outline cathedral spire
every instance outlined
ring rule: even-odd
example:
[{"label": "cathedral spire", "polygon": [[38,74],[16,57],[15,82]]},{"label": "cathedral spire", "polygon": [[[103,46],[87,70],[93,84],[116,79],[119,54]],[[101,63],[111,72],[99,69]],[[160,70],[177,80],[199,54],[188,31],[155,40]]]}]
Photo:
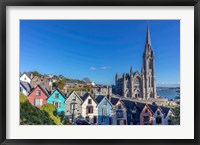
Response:
[{"label": "cathedral spire", "polygon": [[130,74],[133,74],[133,70],[132,65],[130,69]]},{"label": "cathedral spire", "polygon": [[149,25],[147,25],[147,29],[146,38],[146,44],[147,44],[151,45],[151,41],[150,34]]}]

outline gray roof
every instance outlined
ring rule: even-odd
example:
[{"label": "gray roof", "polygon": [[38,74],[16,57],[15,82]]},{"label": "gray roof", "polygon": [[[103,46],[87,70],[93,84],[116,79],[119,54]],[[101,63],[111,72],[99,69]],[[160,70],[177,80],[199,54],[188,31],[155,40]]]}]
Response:
[{"label": "gray roof", "polygon": [[154,114],[158,108],[158,107],[159,106],[155,105],[148,104],[148,105],[151,109],[153,112]]},{"label": "gray roof", "polygon": [[96,101],[99,103],[103,100],[105,96],[99,95],[98,97],[97,95]]},{"label": "gray roof", "polygon": [[20,81],[21,85],[26,89],[26,91],[30,93],[31,91],[31,85],[27,82]]},{"label": "gray roof", "polygon": [[118,98],[111,98],[111,103],[114,105],[116,105],[119,100]]}]

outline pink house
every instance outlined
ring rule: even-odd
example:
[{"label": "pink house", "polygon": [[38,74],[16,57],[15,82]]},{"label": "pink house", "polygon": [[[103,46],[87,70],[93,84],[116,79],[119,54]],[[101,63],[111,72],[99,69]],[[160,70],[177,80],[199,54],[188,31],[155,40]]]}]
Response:
[{"label": "pink house", "polygon": [[38,107],[39,108],[43,107],[41,106],[47,103],[48,93],[44,90],[46,89],[44,89],[39,85],[29,94],[28,98],[29,102],[34,106]]},{"label": "pink house", "polygon": [[153,123],[153,112],[150,107],[146,104],[142,103],[136,103],[136,104],[140,111],[140,125],[152,125]]}]

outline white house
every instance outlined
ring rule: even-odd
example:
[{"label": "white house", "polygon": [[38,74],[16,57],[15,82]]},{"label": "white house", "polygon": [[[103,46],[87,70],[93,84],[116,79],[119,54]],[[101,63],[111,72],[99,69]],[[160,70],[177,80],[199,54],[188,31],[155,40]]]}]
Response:
[{"label": "white house", "polygon": [[27,82],[30,84],[31,82],[31,78],[25,73],[23,73],[20,77],[20,81]]},{"label": "white house", "polygon": [[175,116],[175,115],[172,109],[166,107],[162,107],[161,105],[160,109],[161,108],[164,114],[164,125],[171,125],[172,121],[171,123],[171,118]]},{"label": "white house", "polygon": [[82,106],[82,117],[88,121],[88,122],[92,124],[96,124],[97,123],[98,115],[98,110],[97,106],[98,104],[96,100],[88,93],[85,93],[85,95],[81,97],[83,101]]},{"label": "white house", "polygon": [[155,125],[165,125],[165,119],[163,118],[165,118],[164,114],[162,110],[159,106],[155,105],[149,105],[151,104],[147,105],[150,107],[153,112],[153,117],[152,124]]}]

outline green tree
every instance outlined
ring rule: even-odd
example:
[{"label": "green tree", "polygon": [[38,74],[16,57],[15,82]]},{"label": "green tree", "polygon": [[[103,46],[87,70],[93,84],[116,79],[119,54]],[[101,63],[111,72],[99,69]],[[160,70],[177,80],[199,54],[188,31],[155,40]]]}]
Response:
[{"label": "green tree", "polygon": [[32,73],[34,77],[37,76],[41,76],[41,74],[37,71],[33,71]]},{"label": "green tree", "polygon": [[64,78],[60,80],[59,79],[56,83],[56,85],[60,90],[64,90],[63,89],[66,83],[66,79]]},{"label": "green tree", "polygon": [[31,105],[28,100],[26,96],[21,93],[20,96],[20,124],[23,125],[54,125],[57,123],[49,117],[49,114],[45,111],[43,111]]},{"label": "green tree", "polygon": [[60,117],[57,115],[56,111],[56,107],[52,104],[45,104],[41,107],[41,111],[42,110],[48,113],[50,119],[52,119],[57,125],[61,125],[62,124],[61,121]]},{"label": "green tree", "polygon": [[180,125],[180,106],[176,106],[173,110],[175,114],[175,116],[171,118],[172,124],[175,125]]}]

